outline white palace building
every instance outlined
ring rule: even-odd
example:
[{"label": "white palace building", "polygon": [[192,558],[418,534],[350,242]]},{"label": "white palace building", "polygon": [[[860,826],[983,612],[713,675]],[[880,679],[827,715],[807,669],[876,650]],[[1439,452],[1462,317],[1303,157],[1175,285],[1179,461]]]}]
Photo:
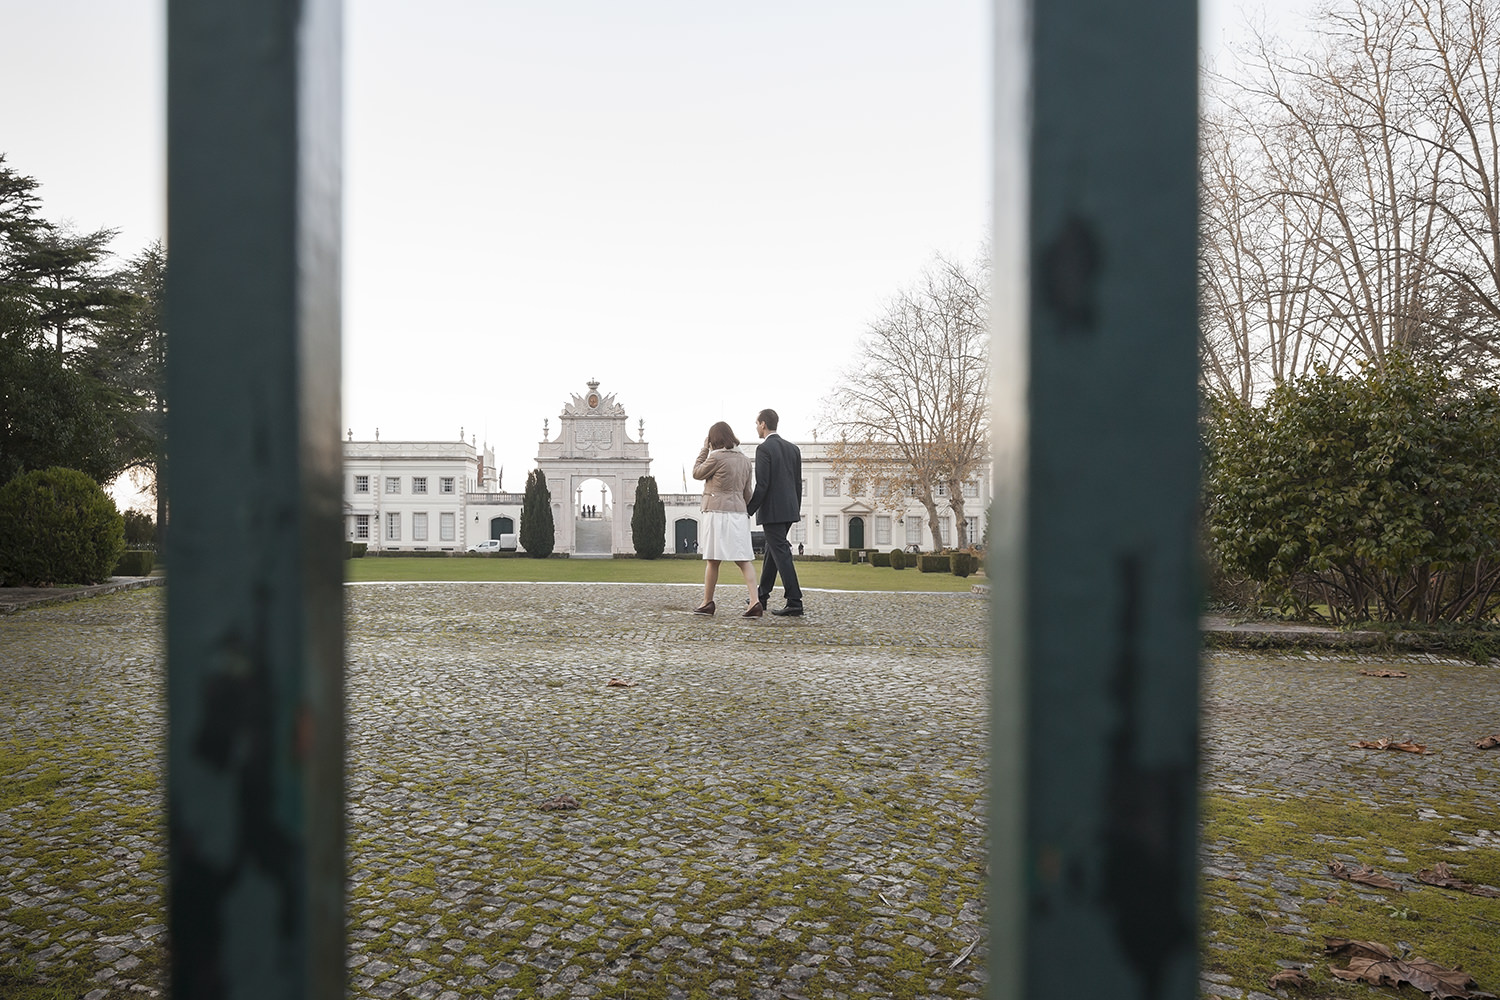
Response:
[{"label": "white palace building", "polygon": [[[524,494],[499,490],[493,449],[470,442],[354,441],[351,432],[344,446],[344,514],[347,539],[368,544],[370,552],[465,551],[486,539],[500,539],[503,548],[515,547]],[[612,394],[602,394],[593,380],[561,410],[556,438],[545,420],[535,464],[544,472],[552,499],[556,553],[597,558],[634,553],[630,525],[638,479],[650,474],[651,460],[641,421],[635,439],[629,437],[626,412]],[[834,472],[827,443],[796,442],[802,451],[803,511],[789,538],[808,555],[832,555],[835,549],[917,547],[925,551],[953,544],[958,535],[952,511],[939,499],[941,539],[933,540],[923,506],[913,497],[901,511],[882,508],[869,496],[850,496],[851,480]],[[702,493],[663,493],[668,551],[696,551]],[[991,497],[988,470],[963,487],[968,539],[981,538]],[[740,446],[753,461],[756,443]]]}]

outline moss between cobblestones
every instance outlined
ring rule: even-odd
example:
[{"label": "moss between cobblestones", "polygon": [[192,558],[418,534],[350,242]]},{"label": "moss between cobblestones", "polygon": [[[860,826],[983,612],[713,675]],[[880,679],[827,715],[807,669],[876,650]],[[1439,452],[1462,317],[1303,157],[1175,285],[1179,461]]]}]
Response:
[{"label": "moss between cobblestones", "polygon": [[[1500,988],[1500,953],[1491,945],[1500,929],[1500,901],[1423,885],[1415,880],[1416,871],[1445,860],[1461,879],[1500,888],[1500,851],[1468,849],[1464,839],[1496,826],[1496,802],[1480,796],[1445,798],[1424,804],[1440,816],[1425,820],[1409,805],[1371,808],[1363,804],[1304,797],[1207,795],[1204,801],[1204,842],[1211,866],[1203,881],[1204,972],[1225,974],[1241,989],[1265,991],[1268,978],[1283,965],[1304,965],[1317,990],[1337,996],[1370,996],[1369,987],[1332,978],[1323,955],[1323,940],[1332,937],[1378,941],[1470,972],[1484,990]],[[1366,864],[1410,886],[1403,892],[1377,890],[1330,876],[1326,865],[1337,856],[1352,866]],[[1304,920],[1305,936],[1286,931],[1294,915]]]}]

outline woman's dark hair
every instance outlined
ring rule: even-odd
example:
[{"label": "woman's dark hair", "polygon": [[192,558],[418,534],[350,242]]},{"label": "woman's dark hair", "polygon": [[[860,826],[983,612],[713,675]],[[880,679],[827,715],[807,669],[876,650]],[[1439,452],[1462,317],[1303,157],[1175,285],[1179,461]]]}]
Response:
[{"label": "woman's dark hair", "polygon": [[737,447],[740,442],[727,422],[721,421],[712,425],[708,433],[708,442],[711,449],[728,449]]}]

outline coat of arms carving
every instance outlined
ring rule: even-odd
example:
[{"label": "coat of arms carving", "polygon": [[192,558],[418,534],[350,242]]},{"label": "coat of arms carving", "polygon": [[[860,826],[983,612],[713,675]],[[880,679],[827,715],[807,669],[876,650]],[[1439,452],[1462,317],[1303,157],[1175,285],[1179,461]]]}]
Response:
[{"label": "coat of arms carving", "polygon": [[574,443],[578,450],[604,452],[610,450],[613,440],[612,429],[606,426],[581,426],[574,429]]}]

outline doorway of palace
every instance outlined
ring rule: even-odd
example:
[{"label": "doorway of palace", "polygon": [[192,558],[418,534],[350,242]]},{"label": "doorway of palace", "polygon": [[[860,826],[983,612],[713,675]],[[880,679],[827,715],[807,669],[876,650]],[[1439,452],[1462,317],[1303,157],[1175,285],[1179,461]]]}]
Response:
[{"label": "doorway of palace", "polygon": [[865,547],[864,534],[864,521],[862,517],[855,516],[849,519],[848,528],[849,539],[848,548],[853,549],[861,549]]},{"label": "doorway of palace", "polygon": [[490,519],[489,538],[494,539],[500,539],[503,535],[515,534],[514,520],[507,516],[497,516]]},{"label": "doorway of palace", "polygon": [[575,489],[574,503],[575,521],[575,544],[572,552],[579,555],[594,554],[607,554],[612,552],[612,516],[611,489],[602,479],[590,478],[579,483]]},{"label": "doorway of palace", "polygon": [[691,518],[683,518],[675,521],[675,552],[680,553],[688,553],[697,551],[698,541],[698,522]]}]

